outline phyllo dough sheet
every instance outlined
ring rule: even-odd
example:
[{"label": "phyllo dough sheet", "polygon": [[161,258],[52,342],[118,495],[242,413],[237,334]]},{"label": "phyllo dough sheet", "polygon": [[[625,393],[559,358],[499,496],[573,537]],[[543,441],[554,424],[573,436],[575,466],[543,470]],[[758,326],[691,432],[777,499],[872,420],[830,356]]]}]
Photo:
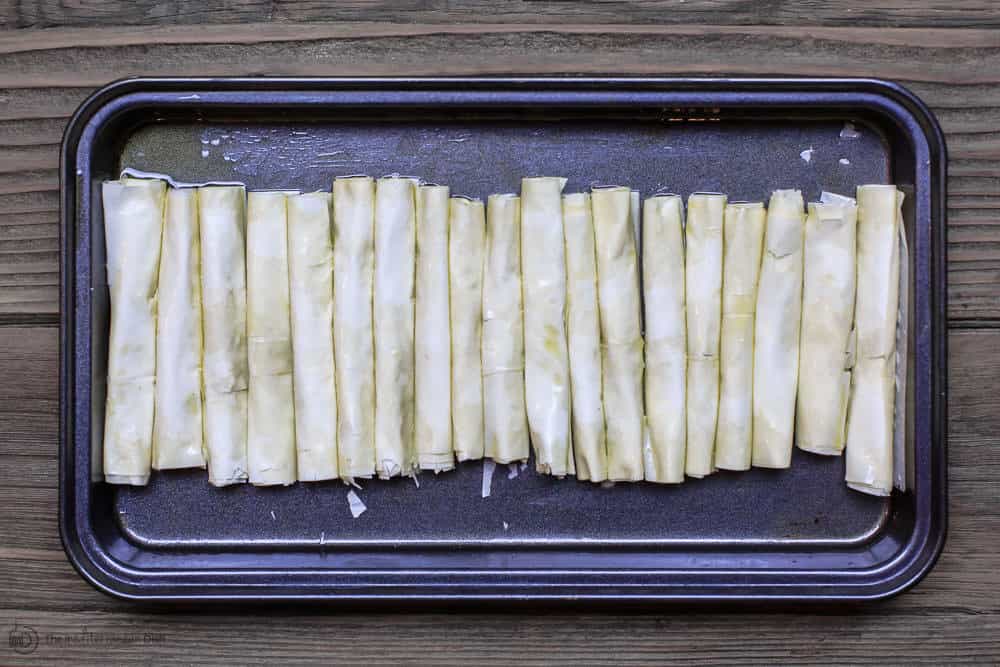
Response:
[{"label": "phyllo dough sheet", "polygon": [[658,195],[645,200],[642,214],[644,318],[645,328],[645,404],[649,449],[645,453],[644,475],[647,481],[665,483],[679,483],[684,481],[686,446],[686,363],[685,254],[684,250],[683,207],[681,197],[674,195]]},{"label": "phyllo dough sheet", "polygon": [[484,419],[485,423],[485,456],[499,463],[510,463],[527,460],[530,446],[524,392],[524,339],[521,278],[520,197],[512,194],[499,194],[488,197],[482,310],[483,314],[482,345]]},{"label": "phyllo dough sheet", "polygon": [[103,450],[103,471],[106,482],[116,484],[146,485],[151,472],[155,392],[157,296],[166,184],[160,180],[122,179],[103,183],[102,189],[107,253],[107,276],[111,302],[111,317],[108,354],[107,390]]},{"label": "phyllo dough sheet", "polygon": [[303,481],[329,480],[339,477],[337,449],[337,409],[333,336],[333,260],[331,214],[331,194],[322,192],[288,196],[287,202],[289,289],[292,343],[293,347],[293,388],[295,412],[295,432],[298,480]]},{"label": "phyllo dough sheet", "polygon": [[858,188],[857,267],[857,292],[855,316],[856,339],[856,356],[849,407],[846,448],[846,481],[851,488],[875,495],[890,495],[894,482],[893,453],[896,370],[896,348],[900,261],[899,228],[901,224],[903,195],[892,185],[866,185]]},{"label": "phyllo dough sheet", "polygon": [[554,177],[534,177],[521,179],[521,228],[524,307],[526,404],[532,444],[536,455],[536,468],[540,473],[564,476],[575,472],[571,430],[571,404],[568,348],[565,322],[566,302],[566,264],[561,195],[566,179]]},{"label": "phyllo dough sheet", "polygon": [[854,353],[852,335],[855,299],[857,205],[851,198],[823,193],[821,201],[809,203],[804,238],[804,266],[798,391],[796,413],[795,442],[800,449],[818,454],[839,455],[844,447],[847,413]]},{"label": "phyllo dough sheet", "polygon": [[480,459],[484,454],[484,420],[482,378],[482,291],[483,257],[485,242],[485,211],[482,201],[460,197],[451,197],[449,209],[449,269],[452,369],[452,407],[453,445],[457,461]]},{"label": "phyllo dough sheet", "polygon": [[685,473],[693,477],[703,477],[715,471],[714,450],[719,400],[719,355],[721,328],[721,311],[723,268],[723,232],[724,212],[727,200],[725,195],[709,193],[697,193],[689,196],[686,232],[686,269],[687,348],[688,352],[687,375],[687,439]]},{"label": "phyllo dough sheet", "polygon": [[375,186],[373,178],[365,176],[337,177],[333,182],[334,266],[334,308],[333,325],[338,407],[338,441],[339,471],[342,478],[349,482],[357,478],[371,478],[375,473],[374,413],[375,399],[373,312],[374,229]]},{"label": "phyllo dough sheet", "polygon": [[202,326],[200,268],[200,247],[198,217],[198,194],[195,188],[175,188],[167,190],[162,249],[159,276],[156,352],[156,390],[153,441],[153,468],[158,470],[205,467],[202,388]]},{"label": "phyllo dough sheet", "polygon": [[773,193],[768,206],[763,256],[758,287],[754,341],[753,442],[752,464],[759,467],[788,468],[791,460],[796,394],[798,382],[800,325],[802,301],[803,243],[805,217],[802,195],[798,190],[778,190]]},{"label": "phyllo dough sheet", "polygon": [[763,203],[733,203],[726,206],[724,225],[724,248],[719,415],[716,438],[715,463],[719,469],[746,470],[750,468],[752,449],[752,410],[754,343],[754,318],[766,215]]},{"label": "phyllo dough sheet", "polygon": [[247,314],[245,189],[241,186],[206,186],[198,189],[201,253],[202,320],[204,341],[203,373],[205,437],[210,483],[220,486],[247,481],[248,472],[247,449],[247,392],[249,377],[246,331]]},{"label": "phyllo dough sheet", "polygon": [[248,405],[248,448],[249,480],[253,485],[287,485],[297,481],[291,328],[290,319],[286,198],[287,192],[249,192],[247,206],[247,337],[249,370]]},{"label": "phyllo dough sheet", "polygon": [[439,472],[452,469],[455,465],[452,441],[450,302],[449,287],[449,232],[448,225],[450,189],[446,186],[422,185],[417,189],[416,232],[417,243],[415,324],[416,442],[418,462],[421,469]]},{"label": "phyllo dough sheet", "polygon": [[626,187],[593,188],[591,195],[595,233],[602,351],[603,396],[607,435],[608,479],[612,481],[635,481],[643,479],[643,349],[638,271],[638,258],[632,214],[632,192]]},{"label": "phyllo dough sheet", "polygon": [[601,333],[598,300],[596,251],[591,200],[589,192],[563,195],[563,212],[567,270],[567,329],[572,401],[572,435],[577,479],[597,482],[607,480],[608,472],[605,419],[602,386]]},{"label": "phyllo dough sheet", "polygon": [[376,182],[375,209],[375,263],[373,304],[375,352],[375,474],[384,479],[399,475],[412,475],[418,468],[415,443],[414,396],[415,387],[414,364],[414,296],[416,232],[416,179],[384,176]]}]

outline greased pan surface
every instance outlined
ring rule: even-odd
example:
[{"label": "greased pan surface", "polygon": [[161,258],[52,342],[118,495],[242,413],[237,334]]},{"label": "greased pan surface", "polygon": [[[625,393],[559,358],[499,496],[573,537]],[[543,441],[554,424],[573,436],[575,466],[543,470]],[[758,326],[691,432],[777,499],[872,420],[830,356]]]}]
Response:
[{"label": "greased pan surface", "polygon": [[[67,130],[63,148],[63,227],[60,523],[67,554],[86,579],[113,595],[147,599],[362,599],[368,601],[574,599],[631,602],[713,599],[865,599],[889,596],[916,581],[932,564],[943,543],[946,521],[944,420],[944,144],[936,123],[921,102],[894,84],[869,80],[582,79],[307,79],[136,79],[110,85],[83,104]],[[530,465],[513,478],[508,466],[497,466],[489,498],[482,498],[483,462],[461,464],[454,473],[421,475],[419,488],[409,479],[366,482],[358,493],[369,509],[352,519],[342,483],[299,484],[286,488],[211,488],[202,471],[155,473],[146,488],[118,488],[94,481],[102,437],[108,310],[100,184],[126,167],[165,173],[182,181],[237,180],[252,188],[329,189],[333,175],[404,173],[451,185],[453,193],[479,197],[517,190],[522,175],[568,176],[567,193],[598,183],[621,183],[648,194],[716,190],[740,200],[766,200],[772,188],[797,187],[812,201],[824,190],[851,195],[859,183],[894,182],[906,192],[905,220],[911,263],[908,416],[912,490],[883,500],[853,492],[843,483],[843,460],[795,452],[791,470],[717,474],[677,486],[623,483],[612,488],[539,476]]]}]

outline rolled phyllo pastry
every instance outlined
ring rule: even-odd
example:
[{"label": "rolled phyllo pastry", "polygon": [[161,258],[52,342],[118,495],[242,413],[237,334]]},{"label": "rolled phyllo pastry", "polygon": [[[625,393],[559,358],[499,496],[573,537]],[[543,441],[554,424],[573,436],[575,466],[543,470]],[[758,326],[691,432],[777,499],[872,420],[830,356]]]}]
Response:
[{"label": "rolled phyllo pastry", "polygon": [[247,336],[249,369],[248,408],[248,447],[249,481],[255,485],[287,485],[297,481],[291,329],[290,321],[286,197],[286,192],[249,192],[247,206]]},{"label": "rolled phyllo pastry", "polygon": [[799,373],[796,415],[795,442],[800,449],[819,454],[839,455],[844,448],[853,359],[851,344],[855,304],[857,207],[854,199],[823,192],[820,202],[809,203],[804,238],[804,263]]},{"label": "rolled phyllo pastry", "polygon": [[591,194],[595,232],[602,354],[603,394],[606,429],[608,479],[612,481],[634,481],[643,479],[643,359],[638,271],[638,259],[631,205],[632,193],[627,187],[604,187],[593,189]]},{"label": "rolled phyllo pastry", "polygon": [[419,468],[439,472],[454,468],[454,455],[452,445],[451,383],[451,362],[448,249],[449,187],[436,185],[421,185],[417,190],[416,219],[416,236],[417,242],[415,327],[416,441]]},{"label": "rolled phyllo pastry", "polygon": [[721,296],[723,273],[723,223],[727,197],[720,194],[697,193],[689,196],[686,230],[686,249],[685,266],[687,341],[688,358],[687,369],[687,439],[685,469],[687,476],[703,477],[715,471],[714,450],[719,401],[719,357],[721,322]]},{"label": "rolled phyllo pastry", "polygon": [[521,207],[522,264],[524,303],[526,400],[529,427],[536,458],[536,468],[540,473],[564,476],[575,471],[571,432],[571,408],[569,362],[565,322],[566,300],[566,266],[561,194],[566,179],[554,177],[522,178]]},{"label": "rolled phyllo pastry", "polygon": [[766,214],[763,203],[733,203],[726,206],[724,225],[724,243],[719,417],[716,436],[715,461],[716,468],[732,470],[748,470],[751,464],[752,442],[752,411],[754,344],[754,316]]},{"label": "rolled phyllo pastry", "polygon": [[645,327],[645,404],[649,449],[645,453],[645,479],[652,482],[679,483],[684,481],[686,444],[686,356],[685,267],[683,209],[681,197],[674,195],[658,195],[645,200],[642,213],[644,317]]},{"label": "rolled phyllo pastry", "polygon": [[212,484],[222,486],[246,481],[248,474],[247,445],[247,392],[249,375],[246,332],[247,314],[245,189],[241,186],[204,186],[198,192],[201,251],[202,320],[204,344],[203,370],[205,435],[209,479]]},{"label": "rolled phyllo pastry", "polygon": [[289,195],[287,199],[288,271],[293,359],[293,383],[297,472],[299,481],[315,481],[339,478],[337,448],[337,409],[333,336],[333,262],[331,212],[331,194],[322,192]]},{"label": "rolled phyllo pastry", "polygon": [[483,257],[485,242],[485,211],[482,201],[452,196],[449,207],[449,269],[452,366],[451,370],[452,400],[453,447],[458,461],[481,459],[484,454],[484,417],[482,383],[482,291]]},{"label": "rolled phyllo pastry", "polygon": [[857,189],[858,216],[857,239],[857,292],[855,316],[856,338],[856,356],[848,414],[846,450],[846,481],[851,488],[874,495],[889,496],[893,486],[893,453],[897,324],[900,260],[898,230],[901,224],[903,195],[893,185],[864,185]]},{"label": "rolled phyllo pastry", "polygon": [[512,194],[499,194],[488,197],[483,295],[482,355],[483,373],[483,394],[485,429],[485,456],[499,463],[509,463],[528,460],[530,446],[524,392],[524,335],[522,311],[520,220],[520,197]]},{"label": "rolled phyllo pastry", "polygon": [[333,182],[334,266],[334,308],[333,325],[338,408],[338,443],[339,471],[343,480],[350,482],[357,478],[371,478],[375,473],[374,410],[375,400],[373,312],[374,222],[375,184],[371,177],[363,176],[337,177]]},{"label": "rolled phyllo pastry", "polygon": [[385,176],[376,182],[375,209],[374,330],[375,356],[375,470],[380,478],[414,474],[418,468],[415,443],[414,396],[415,387],[414,364],[414,297],[416,226],[416,179]]},{"label": "rolled phyllo pastry", "polygon": [[753,427],[752,465],[760,467],[785,468],[790,466],[792,448],[798,372],[800,327],[802,296],[804,213],[802,194],[797,190],[777,190],[772,195],[768,207],[763,255],[757,297],[754,346]]},{"label": "rolled phyllo pastry", "polygon": [[156,377],[152,467],[158,470],[205,467],[202,390],[202,326],[200,268],[200,247],[198,217],[198,194],[195,188],[167,189],[162,248],[159,274],[156,352]]},{"label": "rolled phyllo pastry", "polygon": [[151,472],[156,368],[157,302],[166,183],[160,180],[122,179],[103,183],[102,190],[107,256],[107,276],[111,304],[103,451],[103,473],[106,481],[115,484],[146,485]]},{"label": "rolled phyllo pastry", "polygon": [[572,401],[572,435],[577,479],[598,482],[608,479],[605,418],[602,389],[601,333],[598,301],[595,238],[590,193],[575,193],[564,195],[562,200],[567,270],[567,329]]}]

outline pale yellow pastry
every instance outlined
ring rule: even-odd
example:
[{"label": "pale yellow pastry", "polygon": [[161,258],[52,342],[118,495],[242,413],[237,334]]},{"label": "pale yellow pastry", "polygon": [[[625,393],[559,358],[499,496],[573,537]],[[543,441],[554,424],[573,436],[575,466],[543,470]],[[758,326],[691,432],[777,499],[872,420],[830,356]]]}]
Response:
[{"label": "pale yellow pastry", "polygon": [[555,177],[534,177],[521,179],[521,225],[524,308],[526,401],[529,427],[536,458],[536,468],[540,473],[564,476],[575,472],[571,430],[571,406],[569,364],[565,319],[566,311],[566,265],[561,192],[567,180]]},{"label": "pale yellow pastry", "polygon": [[337,402],[333,337],[333,260],[330,192],[288,195],[287,203],[289,290],[293,360],[293,383],[297,472],[299,481],[317,481],[339,478],[337,447]]},{"label": "pale yellow pastry", "polygon": [[485,456],[499,463],[510,463],[527,460],[530,446],[525,402],[524,367],[524,336],[521,287],[520,198],[512,194],[490,195],[487,201],[486,243],[483,282],[483,313],[482,346],[484,417],[485,427]]},{"label": "pale yellow pastry", "polygon": [[374,253],[374,179],[366,176],[335,178],[333,184],[334,266],[334,305],[333,326],[338,408],[338,467],[341,478],[348,482],[358,478],[371,478],[375,473],[375,441],[374,429],[375,395],[373,315],[372,309]]},{"label": "pale yellow pastry", "polygon": [[733,203],[726,206],[724,225],[724,242],[720,385],[719,415],[716,435],[715,464],[718,469],[745,470],[750,469],[752,449],[752,413],[754,342],[754,317],[766,215],[763,203]]},{"label": "pale yellow pastry", "polygon": [[799,370],[799,340],[802,298],[804,211],[802,195],[798,190],[777,190],[772,195],[768,207],[763,256],[758,289],[754,341],[753,428],[752,466],[773,468],[786,468],[790,466],[793,440],[794,419]]},{"label": "pale yellow pastry", "polygon": [[163,237],[159,276],[156,351],[156,378],[152,467],[158,470],[205,467],[202,390],[202,313],[200,273],[200,246],[198,216],[198,194],[195,188],[172,189],[167,190]]},{"label": "pale yellow pastry", "polygon": [[591,195],[595,233],[602,351],[603,397],[606,428],[608,479],[612,481],[635,481],[643,479],[643,351],[638,273],[639,269],[631,202],[633,193],[626,187],[593,188]]},{"label": "pale yellow pastry", "polygon": [[247,337],[249,370],[248,407],[248,448],[249,480],[254,485],[287,485],[297,481],[291,326],[290,322],[286,192],[249,192],[247,204]]},{"label": "pale yellow pastry", "polygon": [[685,471],[688,476],[703,477],[715,471],[714,450],[719,401],[719,355],[721,328],[721,296],[723,272],[723,221],[727,199],[725,195],[697,193],[689,196],[687,213],[685,271],[688,363],[687,368],[687,439]]},{"label": "pale yellow pastry", "polygon": [[115,484],[146,485],[151,472],[156,364],[157,295],[166,183],[160,180],[122,179],[103,183],[102,189],[107,255],[107,275],[111,304],[103,451],[103,473],[106,481]]},{"label": "pale yellow pastry", "polygon": [[212,484],[222,486],[246,481],[248,476],[247,439],[248,426],[247,393],[249,378],[246,330],[247,317],[245,189],[241,186],[206,186],[198,189],[201,253],[202,320],[204,343],[203,371],[205,436],[209,479]]},{"label": "pale yellow pastry", "polygon": [[452,196],[449,207],[449,278],[450,290],[452,415],[453,433],[453,446],[457,461],[480,459],[484,456],[484,417],[482,375],[482,306],[483,260],[485,241],[485,211],[482,201]]}]

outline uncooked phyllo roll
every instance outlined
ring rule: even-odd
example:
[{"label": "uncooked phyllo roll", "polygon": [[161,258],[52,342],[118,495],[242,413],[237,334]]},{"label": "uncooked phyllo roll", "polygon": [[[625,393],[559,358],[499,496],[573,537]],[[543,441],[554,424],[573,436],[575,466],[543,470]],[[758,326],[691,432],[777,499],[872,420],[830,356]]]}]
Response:
[{"label": "uncooked phyllo roll", "polygon": [[156,377],[152,466],[158,470],[205,467],[203,427],[202,382],[202,325],[200,271],[200,245],[198,223],[198,197],[195,187],[167,190],[161,259],[159,274],[156,352]]},{"label": "uncooked phyllo roll", "polygon": [[839,455],[844,447],[853,358],[852,333],[855,303],[857,206],[854,199],[823,192],[820,202],[809,203],[804,238],[804,264],[801,333],[795,439],[798,448],[818,454]]},{"label": "uncooked phyllo roll", "polygon": [[145,485],[150,477],[154,414],[154,392],[156,368],[156,347],[157,293],[166,184],[159,180],[123,179],[104,183],[102,188],[107,255],[107,276],[111,305],[103,452],[103,471],[106,482],[117,484]]},{"label": "uncooked phyllo roll", "polygon": [[454,455],[452,445],[450,313],[448,247],[449,187],[437,185],[421,185],[417,190],[416,234],[417,240],[415,323],[416,441],[418,462],[421,469],[439,472],[454,468]]},{"label": "uncooked phyllo roll", "polygon": [[857,292],[855,316],[856,354],[848,416],[846,451],[846,481],[851,488],[875,495],[890,495],[893,485],[893,455],[897,319],[899,304],[899,228],[902,223],[902,194],[892,185],[866,185],[858,188],[857,263]]},{"label": "uncooked phyllo roll", "polygon": [[567,329],[571,384],[572,410],[572,435],[577,479],[598,482],[608,479],[608,458],[602,386],[601,332],[598,299],[596,249],[590,193],[575,193],[563,195],[563,215],[567,270]]},{"label": "uncooked phyllo roll", "polygon": [[687,476],[703,477],[714,472],[714,449],[719,400],[719,357],[721,322],[721,296],[723,273],[723,232],[724,212],[727,200],[726,195],[711,193],[697,193],[689,196],[686,232],[686,247],[685,268],[688,361],[687,366],[687,442],[685,467]]},{"label": "uncooked phyllo roll", "polygon": [[255,485],[287,485],[297,481],[293,381],[293,368],[288,275],[286,192],[249,192],[247,206],[247,337],[249,370],[248,407],[248,449],[249,481]]},{"label": "uncooked phyllo roll", "polygon": [[686,442],[686,357],[685,268],[683,217],[683,202],[678,195],[658,195],[645,200],[642,213],[644,318],[645,328],[645,404],[649,449],[644,452],[644,474],[647,481],[665,483],[681,483],[684,478]]},{"label": "uncooked phyllo roll", "polygon": [[293,347],[293,384],[296,446],[298,479],[304,482],[339,478],[337,450],[337,409],[332,321],[333,305],[333,259],[330,209],[331,197],[330,193],[317,192],[287,196],[289,289],[292,343]]},{"label": "uncooked phyllo roll", "polygon": [[752,442],[752,411],[754,344],[754,318],[765,221],[765,210],[762,203],[733,203],[726,206],[724,225],[724,244],[719,417],[716,437],[715,464],[719,469],[748,470],[751,464]]},{"label": "uncooked phyllo roll", "polygon": [[637,251],[632,213],[632,192],[626,187],[594,188],[591,195],[595,231],[602,353],[603,395],[607,439],[608,479],[612,481],[634,481],[643,479],[643,361]]},{"label": "uncooked phyllo roll", "polygon": [[483,314],[482,345],[484,419],[485,423],[485,456],[499,463],[510,463],[527,460],[530,451],[524,392],[524,336],[522,312],[520,221],[520,197],[512,194],[499,194],[488,197],[482,310]]},{"label": "uncooked phyllo roll", "polygon": [[540,473],[564,476],[575,472],[570,423],[571,407],[569,365],[565,321],[566,299],[566,266],[561,194],[566,179],[554,177],[522,178],[521,211],[522,263],[524,303],[526,400],[529,426],[536,457],[536,468]]},{"label": "uncooked phyllo roll", "polygon": [[212,484],[222,486],[246,481],[248,473],[247,448],[247,391],[249,378],[246,332],[247,313],[245,189],[241,186],[206,186],[198,189],[201,251],[202,317],[204,340],[203,377],[205,434],[209,479]]},{"label": "uncooked phyllo roll", "polygon": [[373,304],[375,353],[375,473],[381,478],[412,474],[418,469],[414,436],[414,281],[415,271],[416,179],[390,176],[376,181],[375,208],[375,263]]},{"label": "uncooked phyllo roll", "polygon": [[757,296],[754,347],[753,422],[753,441],[752,464],[759,467],[788,468],[791,461],[798,370],[800,325],[802,295],[804,212],[802,194],[797,190],[778,190],[773,193],[768,207],[763,255]]},{"label": "uncooked phyllo roll", "polygon": [[484,454],[484,421],[482,383],[482,289],[483,255],[485,243],[485,211],[482,201],[461,197],[451,197],[449,211],[449,264],[452,367],[451,378],[453,445],[457,461],[480,459]]},{"label": "uncooked phyllo roll", "polygon": [[366,176],[337,177],[333,182],[334,240],[334,308],[333,325],[338,407],[338,441],[339,473],[344,480],[350,482],[357,478],[371,478],[375,473],[374,418],[375,396],[373,316],[372,310],[374,251],[374,179]]}]

